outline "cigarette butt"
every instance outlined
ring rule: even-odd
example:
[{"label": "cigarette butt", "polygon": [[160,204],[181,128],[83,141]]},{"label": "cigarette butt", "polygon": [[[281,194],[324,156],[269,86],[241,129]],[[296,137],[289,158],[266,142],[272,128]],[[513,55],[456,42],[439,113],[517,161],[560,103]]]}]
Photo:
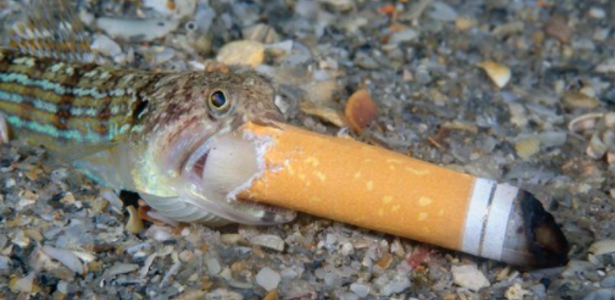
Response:
[{"label": "cigarette butt", "polygon": [[465,174],[350,139],[328,136],[301,129],[285,124],[270,126],[249,123],[243,128],[250,138],[265,142],[260,154],[265,169],[237,196],[242,199],[282,207],[455,250],[517,265],[543,267],[561,265],[567,262],[567,241],[551,215],[545,211],[539,201],[530,193],[507,184],[499,184],[494,181]]}]

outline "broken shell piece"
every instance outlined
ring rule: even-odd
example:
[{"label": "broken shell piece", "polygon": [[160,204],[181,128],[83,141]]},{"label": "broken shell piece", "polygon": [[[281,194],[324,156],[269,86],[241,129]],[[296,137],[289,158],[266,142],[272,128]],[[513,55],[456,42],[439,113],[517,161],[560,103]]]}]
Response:
[{"label": "broken shell piece", "polygon": [[490,78],[499,88],[503,88],[510,81],[511,77],[511,73],[510,69],[506,66],[495,62],[489,61],[483,61],[477,65],[484,70]]},{"label": "broken shell piece", "polygon": [[318,2],[324,3],[329,5],[333,7],[336,10],[342,12],[348,11],[354,8],[356,6],[355,5],[354,1],[350,0],[318,0]]},{"label": "broken shell piece", "polygon": [[346,117],[352,129],[356,132],[361,132],[364,128],[377,119],[378,113],[377,108],[368,91],[364,89],[360,89],[353,94],[346,103],[345,112]]},{"label": "broken shell piece", "polygon": [[605,126],[608,128],[615,129],[615,113],[611,112],[609,112],[604,116]]},{"label": "broken shell piece", "polygon": [[596,159],[600,159],[604,156],[608,149],[607,145],[604,144],[597,133],[593,133],[591,138],[589,144],[586,149],[586,154],[592,158]]},{"label": "broken shell piece", "polygon": [[577,92],[566,92],[563,97],[563,101],[565,105],[571,108],[580,108],[591,109],[596,107],[600,104],[598,99],[589,96],[583,93]]},{"label": "broken shell piece", "polygon": [[85,252],[73,251],[72,251],[81,261],[87,264],[95,260],[96,260],[96,256],[90,253]]},{"label": "broken shell piece", "polygon": [[79,274],[83,274],[85,270],[83,265],[80,260],[72,251],[50,247],[51,246],[43,246],[42,251],[50,257],[57,260],[67,267],[71,270]]},{"label": "broken shell piece", "polygon": [[527,159],[534,155],[540,151],[540,141],[539,137],[535,136],[531,136],[529,137],[523,138],[519,140],[515,143],[515,148],[518,155],[523,159]]},{"label": "broken shell piece", "polygon": [[138,234],[142,232],[144,228],[144,225],[142,220],[139,216],[139,214],[137,210],[134,206],[128,206],[127,209],[129,213],[129,218],[127,223],[125,227],[127,231],[134,234]]},{"label": "broken shell piece", "polygon": [[308,83],[301,86],[301,88],[307,92],[306,98],[312,103],[317,106],[326,106],[330,104],[334,94],[338,91],[340,87],[336,80],[332,79],[327,80],[317,81],[311,81]]},{"label": "broken shell piece", "polygon": [[308,102],[302,102],[300,107],[303,112],[309,115],[315,116],[325,121],[329,122],[338,127],[345,127],[346,123],[341,113],[333,109],[327,108],[318,108],[314,107]]},{"label": "broken shell piece", "polygon": [[245,240],[243,236],[239,234],[222,234],[220,237],[220,239],[224,244],[231,245],[237,244],[241,242],[245,242]]},{"label": "broken shell piece", "polygon": [[276,43],[280,41],[280,37],[278,33],[270,25],[260,23],[255,25],[244,30],[243,34],[244,34],[246,40],[254,41],[266,44],[271,44]]},{"label": "broken shell piece", "polygon": [[530,294],[531,294],[531,292],[523,289],[519,283],[515,283],[514,285],[510,287],[506,290],[505,295],[506,299],[511,300],[523,300],[525,295]]},{"label": "broken shell piece", "polygon": [[597,123],[604,115],[604,113],[589,113],[575,118],[569,123],[568,128],[569,131],[575,133],[582,133],[588,130],[594,129]]},{"label": "broken shell piece", "polygon": [[464,31],[472,28],[476,26],[478,22],[474,19],[470,17],[464,16],[460,16],[462,17],[457,17],[455,21],[455,24],[458,30]]},{"label": "broken shell piece", "polygon": [[615,252],[615,240],[604,240],[596,242],[589,247],[588,251],[594,255],[597,256],[601,255]]},{"label": "broken shell piece", "polygon": [[7,123],[5,119],[1,114],[0,116],[0,144],[8,143],[9,141],[9,131]]},{"label": "broken shell piece", "polygon": [[265,48],[262,43],[255,41],[241,40],[229,43],[223,46],[220,50],[216,58],[218,61],[228,65],[248,65],[254,68],[261,64],[265,57]]},{"label": "broken shell piece", "polygon": [[18,278],[17,276],[11,278],[9,282],[9,288],[13,291],[17,292],[21,292],[32,293],[40,291],[40,287],[35,283],[36,272],[32,272],[26,276],[22,278]]},{"label": "broken shell piece", "polygon": [[284,246],[285,246],[284,242],[279,236],[273,235],[259,235],[254,237],[249,240],[253,245],[257,245],[276,250],[280,252],[284,250]]}]

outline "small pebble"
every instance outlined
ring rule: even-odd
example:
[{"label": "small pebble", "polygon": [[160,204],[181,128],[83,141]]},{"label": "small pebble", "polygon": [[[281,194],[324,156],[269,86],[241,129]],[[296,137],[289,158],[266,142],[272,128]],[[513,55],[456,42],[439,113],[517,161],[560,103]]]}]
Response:
[{"label": "small pebble", "polygon": [[381,285],[380,291],[380,295],[386,296],[390,296],[393,294],[400,293],[404,291],[410,287],[411,283],[408,275],[403,274],[397,274],[392,278],[385,283]]},{"label": "small pebble", "polygon": [[109,36],[126,40],[135,39],[146,41],[151,41],[162,37],[175,30],[179,27],[179,21],[175,19],[146,19],[142,20],[136,19],[127,19],[102,17],[97,19],[96,20],[96,26],[104,30]]},{"label": "small pebble", "polygon": [[454,283],[462,287],[465,287],[476,292],[482,288],[490,286],[490,283],[483,273],[477,269],[476,265],[463,265],[459,266],[452,266],[451,270],[453,277]]},{"label": "small pebble", "polygon": [[222,268],[219,262],[216,258],[210,257],[205,260],[206,267],[207,265],[208,274],[213,275],[217,274],[221,272]]},{"label": "small pebble", "polygon": [[600,284],[602,288],[615,288],[615,275],[610,275],[612,276],[608,276],[603,279]]},{"label": "small pebble", "polygon": [[70,284],[66,281],[62,280],[58,282],[57,286],[57,290],[63,294],[66,295],[68,294],[68,284]]},{"label": "small pebble", "polygon": [[232,291],[230,291],[224,288],[219,288],[210,292],[206,295],[205,300],[243,300],[244,298],[242,294]]},{"label": "small pebble", "polygon": [[122,54],[122,50],[120,46],[114,41],[107,36],[103,34],[97,34],[91,46],[92,50],[93,50],[107,56],[111,57],[115,57]]},{"label": "small pebble", "polygon": [[530,292],[526,290],[522,289],[521,285],[519,283],[515,283],[515,284],[506,290],[505,295],[506,299],[511,300],[523,300],[525,295],[529,294]]},{"label": "small pebble", "polygon": [[446,22],[451,22],[457,20],[457,13],[455,9],[447,3],[440,1],[436,1],[431,4],[432,9],[429,13],[429,17],[435,20]]},{"label": "small pebble", "polygon": [[545,299],[546,297],[546,289],[544,285],[542,284],[537,284],[531,287],[531,293],[539,299]]},{"label": "small pebble", "polygon": [[354,283],[350,285],[350,290],[358,296],[361,297],[366,297],[369,293],[371,289],[370,286],[364,284]]},{"label": "small pebble", "polygon": [[591,7],[589,11],[589,16],[595,19],[603,19],[606,17],[606,13],[605,10],[599,7]]},{"label": "small pebble", "polygon": [[277,288],[279,283],[280,283],[281,278],[280,274],[267,267],[265,267],[260,270],[256,276],[256,283],[263,288],[268,291],[271,291]]},{"label": "small pebble", "polygon": [[595,68],[595,71],[599,73],[615,73],[615,59],[608,59],[608,60],[600,62]]},{"label": "small pebble", "polygon": [[390,38],[388,42],[390,44],[397,44],[406,42],[410,42],[414,40],[418,37],[418,33],[414,30],[410,28],[408,28],[403,30],[393,33]]},{"label": "small pebble", "polygon": [[613,293],[611,290],[607,289],[600,289],[590,293],[582,299],[585,300],[612,300],[613,298]]},{"label": "small pebble", "polygon": [[569,43],[572,37],[573,32],[571,28],[568,26],[567,22],[563,17],[559,16],[554,16],[548,20],[545,27],[545,31],[548,35],[553,37],[563,43]]},{"label": "small pebble", "polygon": [[335,9],[335,10],[343,12],[348,11],[354,8],[355,4],[353,0],[318,0],[318,2],[324,3],[329,5]]},{"label": "small pebble", "polygon": [[216,58],[216,60],[228,65],[247,65],[254,68],[261,64],[265,57],[265,47],[261,42],[245,40],[240,40],[229,43],[223,46],[220,50]]},{"label": "small pebble", "polygon": [[477,22],[475,19],[469,17],[461,16],[455,20],[455,24],[456,26],[460,31],[464,31],[472,28],[476,26]]},{"label": "small pebble", "polygon": [[526,137],[519,140],[515,142],[515,148],[517,155],[523,159],[527,159],[536,154],[540,151],[540,139],[536,136],[529,136],[531,137]]},{"label": "small pebble", "polygon": [[8,257],[1,255],[0,256],[0,270],[7,270],[9,269],[11,265],[11,261]]},{"label": "small pebble", "polygon": [[595,98],[587,95],[583,93],[577,92],[566,92],[563,97],[563,101],[566,106],[572,108],[579,108],[592,109],[597,107],[601,103]]}]

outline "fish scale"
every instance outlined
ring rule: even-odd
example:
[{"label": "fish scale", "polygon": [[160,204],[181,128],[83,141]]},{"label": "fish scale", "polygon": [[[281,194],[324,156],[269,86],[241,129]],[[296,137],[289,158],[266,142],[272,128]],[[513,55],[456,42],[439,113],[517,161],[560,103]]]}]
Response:
[{"label": "fish scale", "polygon": [[[239,69],[228,72],[155,72],[116,67],[105,64],[90,51],[87,34],[71,30],[83,28],[65,0],[33,1],[25,21],[12,27],[10,49],[0,48],[0,115],[3,120],[0,134],[5,135],[4,127],[7,123],[10,138],[19,139],[33,145],[43,145],[56,161],[70,163],[104,186],[138,192],[146,202],[160,213],[178,221],[194,221],[217,225],[233,222],[249,224],[277,224],[293,220],[296,214],[292,211],[217,196],[204,188],[204,173],[211,141],[222,135],[231,133],[247,122],[261,122],[282,117],[274,103],[275,91],[268,79],[251,70]],[[215,96],[217,104],[222,98],[224,106],[216,107],[212,101]],[[235,170],[221,170],[231,175]],[[37,18],[43,18],[45,22],[36,22]]]}]

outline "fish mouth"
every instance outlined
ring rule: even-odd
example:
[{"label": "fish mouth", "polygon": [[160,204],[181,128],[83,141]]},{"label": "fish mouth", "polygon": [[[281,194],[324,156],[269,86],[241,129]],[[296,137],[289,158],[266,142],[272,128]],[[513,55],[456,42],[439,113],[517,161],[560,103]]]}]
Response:
[{"label": "fish mouth", "polygon": [[263,145],[245,137],[242,129],[225,132],[221,132],[213,135],[204,142],[194,151],[185,164],[183,172],[185,186],[181,190],[185,193],[184,198],[189,200],[197,206],[213,214],[233,222],[250,225],[270,225],[284,223],[291,221],[296,217],[296,213],[291,210],[238,199],[236,195],[249,186],[264,170],[264,165],[260,149]]}]

